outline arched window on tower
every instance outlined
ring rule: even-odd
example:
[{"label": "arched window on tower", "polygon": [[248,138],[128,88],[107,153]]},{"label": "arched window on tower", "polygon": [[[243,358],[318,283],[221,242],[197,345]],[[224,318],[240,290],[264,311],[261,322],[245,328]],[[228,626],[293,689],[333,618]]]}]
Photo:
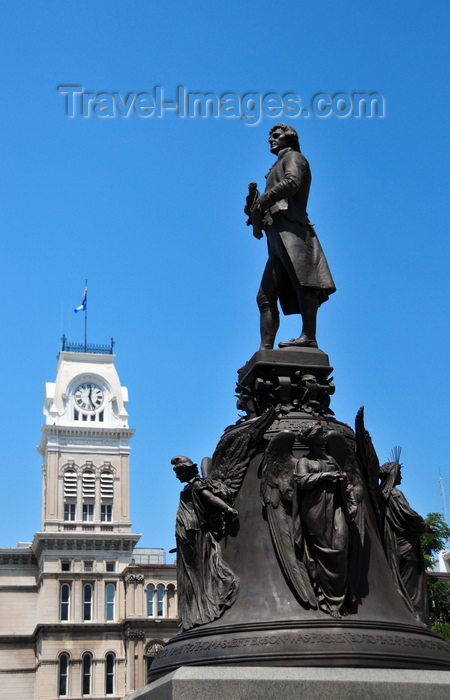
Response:
[{"label": "arched window on tower", "polygon": [[114,695],[115,677],[115,653],[109,653],[106,655],[105,666],[105,695]]},{"label": "arched window on tower", "polygon": [[95,485],[95,474],[91,469],[83,470],[82,479],[82,487],[83,509],[82,518],[84,522],[93,522],[94,520]]},{"label": "arched window on tower", "polygon": [[73,469],[67,469],[64,473],[64,498],[77,498],[77,472]]},{"label": "arched window on tower", "polygon": [[95,475],[92,470],[88,469],[83,471],[82,478],[82,487],[83,499],[95,498]]},{"label": "arched window on tower", "polygon": [[112,522],[112,512],[114,492],[114,478],[112,473],[108,470],[103,470],[100,476],[100,485],[101,507],[101,522]]},{"label": "arched window on tower", "polygon": [[68,695],[68,683],[69,661],[69,655],[65,652],[60,654],[58,661],[58,697],[64,697]]},{"label": "arched window on tower", "polygon": [[107,500],[113,500],[113,493],[114,489],[113,474],[108,470],[104,470],[101,474],[101,480],[100,478],[101,486],[101,498]]},{"label": "arched window on tower", "polygon": [[64,503],[64,521],[74,521],[76,517],[77,482],[77,474],[75,470],[69,468],[64,473],[63,481]]},{"label": "arched window on tower", "polygon": [[83,696],[90,695],[92,691],[92,655],[89,651],[83,655],[82,660],[82,677],[81,681],[82,693]]}]

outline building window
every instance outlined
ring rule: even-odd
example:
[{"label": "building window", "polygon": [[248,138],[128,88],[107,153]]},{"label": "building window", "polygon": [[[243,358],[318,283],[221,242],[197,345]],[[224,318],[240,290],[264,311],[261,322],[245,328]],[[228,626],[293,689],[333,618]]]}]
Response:
[{"label": "building window", "polygon": [[94,520],[94,504],[92,503],[83,503],[83,514],[82,514],[84,523],[85,522],[93,522]]},{"label": "building window", "polygon": [[101,522],[111,522],[112,520],[112,505],[110,504],[102,504],[101,507]]},{"label": "building window", "polygon": [[93,471],[89,470],[85,470],[82,475],[82,491],[83,499],[95,498],[95,475]]},{"label": "building window", "polygon": [[115,570],[115,562],[113,561],[111,562],[106,562],[106,571],[109,572],[114,572]]},{"label": "building window", "polygon": [[83,589],[83,621],[92,621],[92,614],[93,592],[93,586],[90,584],[84,584]]},{"label": "building window", "polygon": [[63,697],[68,695],[68,679],[69,657],[67,653],[63,653],[59,656],[58,669],[58,696]]},{"label": "building window", "polygon": [[106,655],[105,674],[105,692],[108,696],[114,694],[114,686],[115,664],[115,656],[113,653],[109,653]]},{"label": "building window", "polygon": [[[110,471],[106,470],[100,474],[100,495],[102,500],[101,509],[101,522],[112,522],[112,504],[114,493],[114,479],[113,475]],[[104,503],[105,499],[108,503]]]},{"label": "building window", "polygon": [[85,653],[82,658],[82,696],[91,695],[92,679],[92,655],[89,653]]},{"label": "building window", "polygon": [[75,408],[74,411],[74,420],[79,420],[79,413]]},{"label": "building window", "polygon": [[149,617],[153,617],[154,615],[154,592],[155,588],[153,584],[150,584],[147,589],[147,616]]},{"label": "building window", "polygon": [[113,485],[114,487],[113,474],[109,471],[102,471],[100,478],[100,490],[102,499],[113,499]]},{"label": "building window", "polygon": [[164,589],[163,585],[158,585],[157,588],[157,616],[164,616]]},{"label": "building window", "polygon": [[65,503],[64,506],[64,520],[67,521],[75,521],[76,511],[76,504],[74,503]]},{"label": "building window", "polygon": [[64,499],[72,498],[76,499],[77,495],[77,475],[74,469],[67,469],[64,474],[63,480],[64,490]]},{"label": "building window", "polygon": [[83,421],[87,421],[88,417],[87,414],[82,414],[82,419]]},{"label": "building window", "polygon": [[99,422],[103,422],[104,420],[104,413],[102,410],[99,414]]},{"label": "building window", "polygon": [[71,569],[71,561],[67,561],[61,561],[61,571],[66,572],[70,571]]},{"label": "building window", "polygon": [[106,602],[106,621],[113,621],[115,618],[115,584],[107,584],[106,587],[105,604]]},{"label": "building window", "polygon": [[91,572],[93,571],[94,567],[94,561],[92,560],[86,560],[83,562],[84,570],[84,571]]},{"label": "building window", "polygon": [[70,585],[66,583],[61,585],[60,592],[60,621],[69,621],[70,603]]}]

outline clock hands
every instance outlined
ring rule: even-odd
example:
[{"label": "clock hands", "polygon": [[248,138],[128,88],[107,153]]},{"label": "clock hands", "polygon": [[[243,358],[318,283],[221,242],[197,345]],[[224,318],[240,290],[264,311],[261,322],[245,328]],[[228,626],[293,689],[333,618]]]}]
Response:
[{"label": "clock hands", "polygon": [[101,405],[103,401],[103,391],[95,384],[86,383],[79,386],[75,396],[75,400],[82,409],[90,411],[96,411]]}]

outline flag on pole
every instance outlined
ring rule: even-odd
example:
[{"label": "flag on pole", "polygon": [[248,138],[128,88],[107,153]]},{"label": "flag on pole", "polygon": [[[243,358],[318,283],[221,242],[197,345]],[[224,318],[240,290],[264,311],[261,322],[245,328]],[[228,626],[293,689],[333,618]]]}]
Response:
[{"label": "flag on pole", "polygon": [[76,313],[80,311],[85,311],[87,307],[87,287],[84,288],[83,296],[83,300],[81,304],[76,308],[74,310],[75,314]]}]

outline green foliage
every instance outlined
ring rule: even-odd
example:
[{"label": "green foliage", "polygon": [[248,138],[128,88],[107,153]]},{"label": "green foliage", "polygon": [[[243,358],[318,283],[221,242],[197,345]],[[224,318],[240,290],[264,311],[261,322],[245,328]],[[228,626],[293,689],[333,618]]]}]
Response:
[{"label": "green foliage", "polygon": [[433,631],[440,635],[442,637],[443,637],[446,642],[450,644],[450,624],[448,623],[433,623],[432,626]]},{"label": "green foliage", "polygon": [[431,568],[434,562],[434,558],[433,554],[445,548],[445,544],[450,537],[450,528],[445,521],[443,515],[440,513],[435,512],[433,513],[429,513],[425,519],[427,523],[433,527],[435,531],[430,533],[424,533],[421,537],[421,542],[426,568]]},{"label": "green foliage", "polygon": [[[446,641],[450,643],[450,580],[440,579],[427,573],[427,583],[430,611],[430,616],[433,630],[442,636]],[[421,542],[426,568],[431,568],[435,559],[434,554],[445,548],[446,543],[450,536],[450,529],[441,513],[430,513],[426,518],[426,522],[434,527],[435,532],[426,533],[421,536]]]},{"label": "green foliage", "polygon": [[450,581],[435,577],[428,574],[427,577],[427,583],[430,611],[430,618],[433,625],[436,624],[447,625],[450,632]]}]

